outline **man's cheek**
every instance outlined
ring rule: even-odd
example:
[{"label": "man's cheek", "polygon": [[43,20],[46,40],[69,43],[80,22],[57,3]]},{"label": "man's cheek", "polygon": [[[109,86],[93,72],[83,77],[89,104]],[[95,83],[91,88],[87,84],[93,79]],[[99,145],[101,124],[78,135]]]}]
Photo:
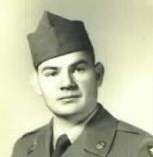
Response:
[{"label": "man's cheek", "polygon": [[84,93],[89,93],[89,92],[92,88],[92,83],[90,82],[85,82],[81,84],[81,87],[82,91],[86,92]]},{"label": "man's cheek", "polygon": [[89,86],[94,86],[96,81],[92,78],[89,77],[83,81],[82,80],[82,84],[86,87],[86,86],[91,87]]}]

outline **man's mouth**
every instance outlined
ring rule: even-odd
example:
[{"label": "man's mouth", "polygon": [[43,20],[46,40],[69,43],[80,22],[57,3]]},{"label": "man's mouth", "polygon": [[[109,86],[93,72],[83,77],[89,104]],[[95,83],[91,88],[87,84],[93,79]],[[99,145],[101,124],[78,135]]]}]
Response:
[{"label": "man's mouth", "polygon": [[58,100],[68,100],[75,99],[80,97],[80,95],[66,95],[68,96],[63,96],[58,98]]}]

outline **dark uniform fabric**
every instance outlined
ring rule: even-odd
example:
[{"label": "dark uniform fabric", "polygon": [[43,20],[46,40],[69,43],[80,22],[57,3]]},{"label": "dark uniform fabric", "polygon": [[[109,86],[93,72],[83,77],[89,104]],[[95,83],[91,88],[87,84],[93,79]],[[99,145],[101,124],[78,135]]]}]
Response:
[{"label": "dark uniform fabric", "polygon": [[[96,114],[88,124],[83,132],[79,137],[64,153],[61,157],[152,157],[150,150],[153,146],[153,137],[149,134],[135,127],[123,122],[119,121],[110,115],[103,107],[99,106],[99,108]],[[12,157],[51,157],[50,153],[51,148],[52,138],[52,121],[51,123],[33,132],[27,134],[17,141],[13,151]]]}]

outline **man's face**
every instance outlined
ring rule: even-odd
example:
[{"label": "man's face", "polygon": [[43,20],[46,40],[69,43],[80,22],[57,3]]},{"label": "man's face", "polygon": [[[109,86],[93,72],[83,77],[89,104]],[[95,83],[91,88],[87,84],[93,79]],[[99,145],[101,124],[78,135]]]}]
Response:
[{"label": "man's face", "polygon": [[89,54],[85,52],[79,51],[80,52],[76,52],[69,54],[50,59],[41,63],[39,67],[38,68],[38,81],[42,95],[48,108],[55,114],[59,116],[70,116],[74,115],[78,116],[85,116],[91,112],[95,107],[96,106],[97,92],[97,88],[99,83],[97,78],[97,74],[96,67],[93,62]]}]

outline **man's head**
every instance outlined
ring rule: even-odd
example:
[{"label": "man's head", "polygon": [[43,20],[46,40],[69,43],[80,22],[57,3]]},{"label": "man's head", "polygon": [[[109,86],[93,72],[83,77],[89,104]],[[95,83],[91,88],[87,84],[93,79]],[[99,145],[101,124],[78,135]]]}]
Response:
[{"label": "man's head", "polygon": [[75,52],[45,61],[39,65],[37,75],[35,78],[37,79],[37,84],[40,88],[37,88],[38,92],[42,95],[46,104],[51,111],[55,114],[59,116],[64,116],[68,117],[78,115],[85,117],[95,108],[97,99],[97,88],[101,85],[103,72],[103,68],[100,63],[94,64],[90,56],[87,52],[79,51],[80,52]]},{"label": "man's head", "polygon": [[[48,29],[48,23],[46,24],[41,22],[41,26],[37,29],[36,33],[29,35],[29,41],[30,45],[33,56],[34,65],[36,69],[35,77],[34,77],[36,85],[37,92],[42,96],[48,108],[55,114],[59,116],[68,118],[77,117],[84,118],[95,108],[97,99],[97,88],[101,85],[103,74],[103,67],[101,63],[95,64],[94,52],[86,31],[83,24],[79,22],[79,28],[78,23],[72,21],[66,20],[58,16],[53,15],[54,18],[50,18],[51,29]],[[45,16],[45,20],[46,21],[42,20],[43,22],[47,21]],[[69,27],[65,29],[64,26]],[[54,23],[54,28],[52,28]],[[46,32],[48,30],[48,35]],[[32,40],[36,39],[36,41]],[[43,39],[42,41],[41,36]],[[38,41],[38,43],[35,42]]]}]

